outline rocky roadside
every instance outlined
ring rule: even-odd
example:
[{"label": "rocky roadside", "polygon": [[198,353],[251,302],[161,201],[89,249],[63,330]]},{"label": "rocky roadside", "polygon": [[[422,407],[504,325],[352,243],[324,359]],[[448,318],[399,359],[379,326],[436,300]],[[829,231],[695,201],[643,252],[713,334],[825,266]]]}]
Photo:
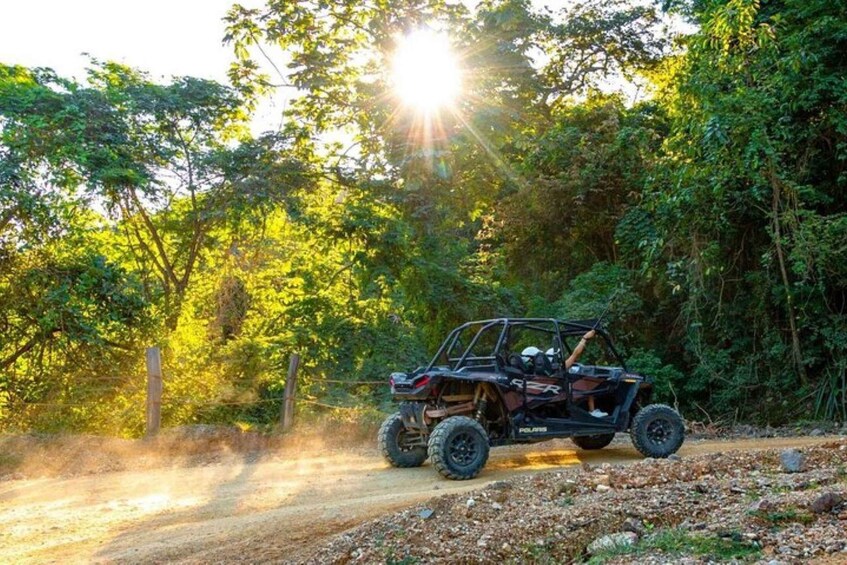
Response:
[{"label": "rocky roadside", "polygon": [[838,435],[847,436],[847,422],[843,423],[822,421],[816,422],[807,422],[782,426],[757,426],[748,424],[722,425],[711,424],[690,420],[686,424],[686,439],[730,439],[791,437],[808,436],[814,437]]},{"label": "rocky roadside", "polygon": [[470,494],[442,496],[404,511],[377,519],[340,535],[303,561],[311,563],[568,563],[701,563],[726,562],[780,564],[811,562],[847,563],[847,439],[836,439],[819,447],[781,451],[735,452],[665,460],[649,460],[627,465],[608,465],[550,472],[492,484]]}]

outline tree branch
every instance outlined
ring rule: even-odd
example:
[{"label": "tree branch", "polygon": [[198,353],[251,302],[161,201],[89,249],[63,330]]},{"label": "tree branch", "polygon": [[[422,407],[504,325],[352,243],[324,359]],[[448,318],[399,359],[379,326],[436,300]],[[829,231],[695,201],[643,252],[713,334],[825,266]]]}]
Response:
[{"label": "tree branch", "polygon": [[142,206],[134,188],[130,188],[129,193],[132,197],[138,212],[142,219],[155,245],[163,264],[163,274],[174,284],[178,286],[180,282],[175,273],[173,266],[169,260],[162,240],[155,226]]},{"label": "tree branch", "polygon": [[51,330],[38,332],[26,343],[0,362],[0,370],[4,370],[13,364],[23,355],[31,350],[43,339],[59,331],[59,328],[52,328]]}]

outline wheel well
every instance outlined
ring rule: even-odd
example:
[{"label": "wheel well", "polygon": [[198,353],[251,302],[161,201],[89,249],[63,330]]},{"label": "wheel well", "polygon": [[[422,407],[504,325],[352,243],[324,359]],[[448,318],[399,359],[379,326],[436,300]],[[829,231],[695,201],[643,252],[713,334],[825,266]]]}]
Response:
[{"label": "wheel well", "polygon": [[637,412],[647,405],[651,404],[652,400],[653,390],[652,386],[647,385],[640,387],[630,408],[631,417],[634,417]]},{"label": "wheel well", "polygon": [[445,418],[455,415],[465,415],[471,417],[480,422],[487,431],[498,438],[506,432],[507,412],[497,388],[492,383],[454,379],[448,379],[443,382],[434,406],[426,412],[433,421],[432,425]]}]

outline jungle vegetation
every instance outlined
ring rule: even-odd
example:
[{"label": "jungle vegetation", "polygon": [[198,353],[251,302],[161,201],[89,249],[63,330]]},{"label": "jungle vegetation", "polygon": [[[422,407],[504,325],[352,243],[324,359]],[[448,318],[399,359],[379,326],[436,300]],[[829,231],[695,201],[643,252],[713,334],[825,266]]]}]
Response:
[{"label": "jungle vegetation", "polygon": [[[804,418],[847,420],[847,3],[840,0],[668,0],[655,4],[614,0],[585,0],[551,11],[525,0],[482,0],[475,9],[448,0],[270,1],[260,10],[234,6],[226,16],[227,36],[236,56],[227,85],[189,76],[156,83],[144,71],[92,58],[86,81],[76,81],[46,69],[0,64],[0,429],[141,434],[144,420],[144,347],[157,343],[164,349],[166,426],[202,422],[269,426],[276,422],[289,356],[301,352],[301,411],[351,420],[387,408],[387,386],[373,385],[392,371],[421,365],[450,328],[468,319],[506,315],[595,317],[619,288],[607,323],[633,367],[656,377],[661,400],[677,404],[689,419],[781,423]],[[390,66],[398,35],[418,25],[446,30],[463,69],[461,93],[451,108],[424,115],[406,107],[391,89]],[[254,136],[247,125],[258,101],[273,88],[292,93],[278,130]],[[686,22],[686,33],[666,28],[670,17]]]}]

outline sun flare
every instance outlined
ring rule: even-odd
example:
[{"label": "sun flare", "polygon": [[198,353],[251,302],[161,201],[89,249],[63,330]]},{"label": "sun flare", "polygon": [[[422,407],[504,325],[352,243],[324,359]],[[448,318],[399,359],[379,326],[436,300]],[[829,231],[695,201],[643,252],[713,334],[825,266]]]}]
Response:
[{"label": "sun flare", "polygon": [[447,35],[426,29],[420,29],[400,38],[393,60],[392,72],[394,87],[398,96],[404,104],[419,110],[429,112],[453,104],[459,95],[461,84],[461,73],[457,57],[452,51]]}]

